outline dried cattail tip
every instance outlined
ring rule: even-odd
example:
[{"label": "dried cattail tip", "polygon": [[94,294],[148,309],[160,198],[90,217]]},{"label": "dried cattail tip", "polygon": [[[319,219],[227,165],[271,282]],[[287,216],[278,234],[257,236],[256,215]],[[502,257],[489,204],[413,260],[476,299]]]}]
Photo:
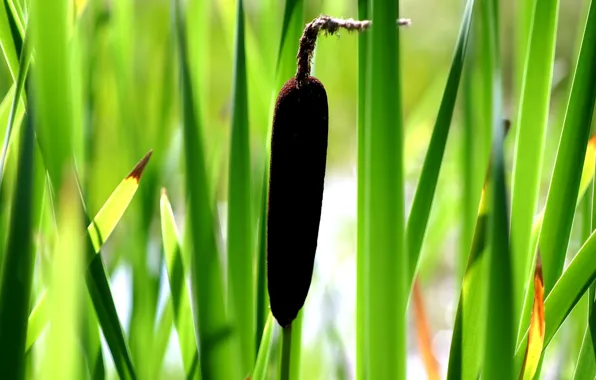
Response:
[{"label": "dried cattail tip", "polygon": [[271,152],[267,231],[267,265],[268,287],[272,314],[283,328],[290,325],[304,304],[311,283],[317,243],[323,196],[328,132],[328,106],[325,88],[319,80],[309,76],[300,88],[293,77],[283,86],[276,102],[271,142]]},{"label": "dried cattail tip", "polygon": [[[303,32],[299,45],[299,49],[297,57],[298,61],[298,66],[296,78],[300,87],[310,74],[311,70],[311,62],[316,43],[317,36],[320,31],[324,31],[328,34],[335,34],[341,29],[349,31],[363,31],[368,29],[373,23],[369,20],[360,21],[352,19],[340,19],[331,17],[326,15],[322,15],[307,24]],[[411,19],[400,18],[396,22],[397,26],[407,26],[411,25]]]}]

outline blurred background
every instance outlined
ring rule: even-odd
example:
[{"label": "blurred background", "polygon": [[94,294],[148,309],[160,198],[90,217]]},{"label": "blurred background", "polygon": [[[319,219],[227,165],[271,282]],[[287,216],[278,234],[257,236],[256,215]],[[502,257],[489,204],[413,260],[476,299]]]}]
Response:
[{"label": "blurred background", "polygon": [[[111,273],[112,289],[120,318],[130,336],[133,356],[140,356],[152,339],[142,332],[152,327],[168,288],[161,257],[161,236],[159,226],[159,197],[162,186],[167,189],[181,231],[184,227],[185,208],[181,126],[177,116],[180,100],[176,62],[171,58],[175,44],[171,29],[171,3],[167,0],[78,0],[79,6],[89,8],[84,12],[83,93],[86,102],[84,131],[89,162],[83,174],[89,215],[94,215],[128,171],[149,148],[155,150],[136,197],[102,251]],[[319,37],[313,73],[325,84],[329,101],[329,147],[323,210],[313,283],[305,306],[302,363],[302,379],[348,379],[353,378],[355,349],[355,301],[357,65],[357,35],[342,31],[339,36]],[[401,33],[402,89],[406,139],[406,211],[409,210],[449,69],[464,6],[464,0],[400,0],[401,17],[412,18],[412,25]],[[230,0],[192,0],[186,5],[192,70],[198,72],[194,79],[203,126],[207,156],[225,244],[226,208],[234,48],[235,2]],[[460,232],[462,222],[462,168],[465,163],[462,146],[462,108],[456,110],[422,255],[420,278],[434,352],[444,372],[446,365],[459,289],[455,285],[461,269],[457,253],[462,248]],[[273,0],[245,0],[250,132],[255,186],[259,188],[272,100],[276,94],[274,72],[285,2]],[[570,81],[570,68],[574,65],[580,22],[585,8],[582,0],[568,0],[561,2],[550,123],[547,133],[544,168],[545,178],[550,178]],[[516,0],[501,1],[501,45],[504,62],[505,117],[515,118],[514,100],[516,84],[514,71]],[[342,18],[357,18],[357,0],[304,0],[304,24],[322,13]],[[416,326],[410,317],[408,377],[414,379],[426,377],[415,338]],[[183,371],[174,328],[165,359],[163,378],[181,378]],[[13,81],[3,60],[0,64],[0,90],[5,94]],[[474,71],[470,68],[467,85],[474,87]],[[546,360],[545,369],[556,367],[558,362]],[[565,334],[560,334],[555,344],[565,344]],[[510,157],[513,138],[509,135],[507,152]],[[544,181],[540,210],[549,181]],[[578,245],[572,240],[569,251],[577,251]],[[256,207],[259,194],[253,191]]]}]

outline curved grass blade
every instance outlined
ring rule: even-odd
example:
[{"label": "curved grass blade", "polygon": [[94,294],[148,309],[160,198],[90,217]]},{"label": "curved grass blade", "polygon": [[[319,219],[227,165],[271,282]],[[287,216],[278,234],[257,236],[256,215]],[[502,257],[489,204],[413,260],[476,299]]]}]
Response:
[{"label": "curved grass blade", "polygon": [[250,137],[249,127],[247,89],[244,15],[243,0],[237,0],[233,98],[232,121],[231,129],[228,203],[228,232],[227,237],[228,259],[228,287],[229,291],[228,302],[229,307],[233,312],[235,326],[239,334],[241,349],[241,370],[243,375],[249,374],[255,359],[255,317],[254,294],[254,252],[252,240],[253,226],[253,221],[251,213],[251,161],[249,141]]},{"label": "curved grass blade", "polygon": [[[531,245],[532,225],[537,206],[539,185],[542,168],[545,136],[548,118],[554,60],[555,45],[559,0],[541,0],[535,2],[530,38],[524,72],[518,115],[513,168],[512,185],[511,230],[516,232],[512,234],[513,270],[514,277],[513,292],[516,297],[514,305],[514,317],[517,322],[520,318],[523,300],[522,296],[531,274],[530,265],[533,261],[534,255]],[[548,275],[549,269],[545,261],[545,284],[547,293],[551,285]]]},{"label": "curved grass blade", "polygon": [[275,324],[275,322],[271,313],[268,313],[266,322],[262,337],[261,343],[258,352],[256,363],[254,369],[250,378],[252,380],[267,380],[267,371],[268,365],[270,361],[273,343],[272,345],[272,341],[273,331]]},{"label": "curved grass blade", "polygon": [[420,253],[424,238],[439,176],[456,101],[460,80],[464,64],[474,4],[474,0],[468,0],[463,15],[458,38],[450,70],[432,135],[423,166],[419,182],[417,186],[411,210],[408,219],[406,228],[409,268],[409,285],[410,287],[416,274]]},{"label": "curved grass blade", "polygon": [[[144,169],[148,162],[152,152],[150,151],[140,160],[130,173],[119,185],[110,196],[87,228],[91,249],[87,249],[88,255],[86,259],[86,267],[89,267],[90,263],[94,261],[102,246],[109,237],[121,218],[135,194]],[[48,322],[48,310],[46,295],[47,291],[44,291],[32,311],[29,317],[27,336],[26,351],[28,351],[42,333]]]},{"label": "curved grass blade", "polygon": [[21,136],[17,177],[11,215],[10,230],[8,235],[6,249],[3,260],[0,293],[0,370],[4,377],[12,379],[23,379],[25,374],[25,358],[24,351],[27,329],[27,318],[31,294],[35,253],[33,249],[33,190],[35,185],[34,180],[34,135],[31,117],[31,108],[25,121],[24,130]]},{"label": "curved grass blade", "polygon": [[581,178],[581,168],[585,154],[596,98],[596,44],[592,43],[596,40],[596,4],[592,3],[590,9],[574,77],[557,154],[554,170],[547,200],[545,214],[539,242],[540,250],[543,258],[544,268],[545,294],[547,295],[562,272],[573,220],[575,212],[575,203],[577,199]]},{"label": "curved grass blade", "polygon": [[545,332],[544,305],[544,285],[542,273],[542,265],[540,252],[538,253],[534,276],[534,303],[531,318],[530,328],[528,338],[528,342],[520,376],[520,379],[527,380],[533,379],[539,364],[541,358]]},{"label": "curved grass blade", "polygon": [[189,263],[184,263],[181,247],[172,209],[165,190],[163,188],[160,203],[162,236],[171,295],[171,303],[174,315],[174,322],[178,335],[182,359],[187,379],[198,378],[197,364],[198,362],[198,356],[193,323],[193,316],[191,308],[191,300],[185,280],[186,267]]},{"label": "curved grass blade", "polygon": [[197,111],[194,106],[199,103],[194,98],[188,58],[185,22],[179,0],[172,0],[175,11],[174,27],[176,33],[180,67],[179,71],[182,91],[181,97],[183,121],[185,169],[186,173],[186,193],[188,197],[189,230],[192,237],[190,246],[191,260],[190,264],[195,330],[199,347],[201,377],[207,379],[235,379],[241,377],[237,360],[240,354],[236,336],[231,333],[229,320],[225,308],[222,270],[219,260],[218,252],[215,238],[216,234],[206,167],[204,149]]}]

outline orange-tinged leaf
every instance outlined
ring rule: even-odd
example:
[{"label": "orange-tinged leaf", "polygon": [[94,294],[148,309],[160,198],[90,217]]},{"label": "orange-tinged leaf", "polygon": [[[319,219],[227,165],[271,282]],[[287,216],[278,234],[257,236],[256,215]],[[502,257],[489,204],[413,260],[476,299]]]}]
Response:
[{"label": "orange-tinged leaf", "polygon": [[416,278],[414,282],[413,291],[414,301],[415,319],[417,330],[418,345],[427,374],[427,378],[430,380],[436,380],[440,379],[439,364],[432,350],[430,331],[428,320],[425,309],[423,296],[418,278]]},{"label": "orange-tinged leaf", "polygon": [[544,285],[542,271],[542,262],[540,252],[538,252],[535,272],[534,277],[534,303],[532,311],[529,334],[528,335],[528,343],[520,377],[523,380],[532,379],[536,372],[540,359],[542,353],[545,333]]}]

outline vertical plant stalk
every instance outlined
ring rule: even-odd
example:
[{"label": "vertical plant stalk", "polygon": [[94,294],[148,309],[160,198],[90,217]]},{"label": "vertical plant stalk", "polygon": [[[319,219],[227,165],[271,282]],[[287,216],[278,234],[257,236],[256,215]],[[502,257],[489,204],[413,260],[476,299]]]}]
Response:
[{"label": "vertical plant stalk", "polygon": [[227,240],[228,254],[228,285],[229,294],[228,301],[240,339],[242,361],[241,365],[243,374],[247,375],[252,368],[255,358],[255,347],[254,343],[255,331],[254,282],[254,252],[252,240],[253,222],[251,215],[251,159],[250,155],[246,67],[246,56],[244,38],[244,17],[243,0],[237,0],[233,98],[233,103],[230,152],[228,211],[228,236]]},{"label": "vertical plant stalk", "polygon": [[[366,270],[367,261],[364,231],[366,226],[365,215],[365,183],[367,179],[365,169],[365,135],[367,112],[366,91],[367,87],[368,47],[369,34],[358,34],[358,83],[357,136],[357,212],[356,285],[357,289],[356,294],[356,376],[356,380],[366,380],[366,354],[368,349],[367,334],[365,330],[367,326],[366,319],[366,303],[367,287]],[[368,19],[369,0],[358,0],[358,19]]]},{"label": "vertical plant stalk", "polygon": [[403,176],[403,128],[401,102],[399,31],[394,26],[399,13],[399,2],[394,0],[375,0],[372,4],[372,22],[376,25],[372,30],[370,43],[371,75],[369,98],[370,114],[367,120],[365,143],[365,172],[368,179],[365,190],[365,253],[369,260],[367,279],[368,318],[364,319],[369,324],[366,328],[368,348],[366,367],[368,379],[406,378],[406,313],[408,294],[407,280],[409,273],[405,237],[404,183]]},{"label": "vertical plant stalk", "polygon": [[282,328],[282,350],[280,376],[280,380],[290,380],[291,368],[292,329],[291,324],[286,327]]}]

